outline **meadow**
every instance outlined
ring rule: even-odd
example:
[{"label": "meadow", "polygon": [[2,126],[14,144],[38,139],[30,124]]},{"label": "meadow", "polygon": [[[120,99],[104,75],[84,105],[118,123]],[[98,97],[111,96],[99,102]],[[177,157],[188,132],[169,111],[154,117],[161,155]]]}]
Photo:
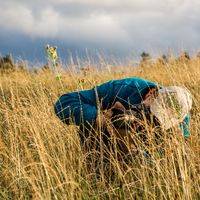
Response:
[{"label": "meadow", "polygon": [[[200,199],[200,77],[200,58],[189,59],[172,59],[167,62],[156,61],[152,63],[146,63],[141,66],[125,66],[109,65],[105,62],[100,69],[86,64],[81,66],[82,70],[77,70],[77,66],[72,65],[65,69],[60,65],[59,70],[60,75],[59,79],[51,70],[30,71],[23,69],[0,73],[0,199],[115,199],[170,199],[191,200]],[[160,154],[154,141],[148,147],[152,157],[152,162],[140,153],[127,164],[119,160],[113,155],[110,162],[109,168],[105,169],[100,159],[98,177],[95,170],[95,164],[91,159],[88,167],[88,157],[92,152],[83,151],[80,145],[76,126],[63,124],[55,115],[53,107],[59,96],[67,92],[88,89],[111,79],[118,79],[128,77],[138,77],[145,78],[163,85],[178,85],[187,87],[193,95],[193,107],[191,113],[190,136],[187,140],[178,132],[174,131],[173,136],[169,138],[165,133],[163,146],[165,154]]]}]

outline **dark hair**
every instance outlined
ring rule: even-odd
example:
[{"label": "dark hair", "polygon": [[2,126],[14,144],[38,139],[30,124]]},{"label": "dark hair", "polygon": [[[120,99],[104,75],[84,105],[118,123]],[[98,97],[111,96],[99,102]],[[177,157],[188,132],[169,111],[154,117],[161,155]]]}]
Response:
[{"label": "dark hair", "polygon": [[124,111],[119,109],[115,108],[112,109],[112,118],[111,120],[115,128],[126,128],[132,126],[136,123],[141,122],[145,122],[149,125],[151,124],[154,126],[160,126],[160,124],[157,118],[153,115],[152,114],[149,107],[147,107],[142,104],[139,104],[134,106],[129,110]]},{"label": "dark hair", "polygon": [[147,124],[153,128],[154,128],[155,140],[159,140],[161,133],[161,129],[160,124],[157,118],[150,112],[150,108],[145,106],[141,104],[138,104],[130,109],[130,110],[125,111],[115,108],[112,109],[113,114],[112,117],[111,122],[112,120],[113,125],[116,129],[117,130],[124,129],[132,131],[134,130],[134,132],[138,134],[137,135],[144,143],[148,145],[148,139],[147,128],[146,124]]}]

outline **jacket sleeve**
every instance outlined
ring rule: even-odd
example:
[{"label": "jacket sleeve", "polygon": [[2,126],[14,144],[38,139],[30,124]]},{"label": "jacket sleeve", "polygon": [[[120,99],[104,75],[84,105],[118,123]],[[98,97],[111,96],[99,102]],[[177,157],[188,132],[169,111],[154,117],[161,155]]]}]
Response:
[{"label": "jacket sleeve", "polygon": [[56,114],[63,122],[67,124],[74,123],[77,125],[90,123],[90,124],[95,121],[97,113],[97,108],[94,104],[90,104],[88,101],[83,98],[80,97],[82,96],[78,93],[80,92],[74,92],[72,93],[68,93],[61,96],[55,104],[54,109]]},{"label": "jacket sleeve", "polygon": [[185,137],[188,138],[190,136],[189,127],[190,119],[191,119],[190,115],[188,115],[184,118],[183,122],[180,123],[180,126]]}]

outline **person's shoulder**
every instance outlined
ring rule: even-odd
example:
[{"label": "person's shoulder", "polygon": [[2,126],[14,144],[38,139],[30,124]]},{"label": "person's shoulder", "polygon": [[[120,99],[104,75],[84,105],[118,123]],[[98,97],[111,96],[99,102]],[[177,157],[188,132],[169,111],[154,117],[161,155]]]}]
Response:
[{"label": "person's shoulder", "polygon": [[126,83],[124,84],[128,83],[132,83],[140,81],[144,81],[146,80],[141,78],[135,77],[128,77],[126,78],[114,80],[111,80],[111,82],[115,84],[120,83]]},{"label": "person's shoulder", "polygon": [[124,81],[132,85],[134,85],[138,87],[138,86],[147,87],[155,87],[159,85],[155,82],[151,81],[147,79],[136,77],[131,77],[129,78],[123,79]]},{"label": "person's shoulder", "polygon": [[141,87],[143,88],[152,87],[150,88],[155,87],[163,87],[158,84],[158,83],[151,81],[150,80],[137,77],[128,77],[126,78],[114,80],[111,80],[105,83],[107,83],[113,85],[127,85],[133,87]]}]

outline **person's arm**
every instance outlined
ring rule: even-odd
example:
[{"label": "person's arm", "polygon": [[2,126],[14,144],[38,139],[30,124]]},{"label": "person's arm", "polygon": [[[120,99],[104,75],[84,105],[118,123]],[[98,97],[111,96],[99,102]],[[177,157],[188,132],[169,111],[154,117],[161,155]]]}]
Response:
[{"label": "person's arm", "polygon": [[95,104],[91,104],[87,102],[82,98],[80,96],[79,92],[73,92],[75,93],[70,93],[62,95],[55,104],[54,109],[56,114],[59,118],[62,121],[67,124],[74,123],[77,125],[84,124],[92,123],[96,120],[97,112],[97,106],[96,108]]}]

